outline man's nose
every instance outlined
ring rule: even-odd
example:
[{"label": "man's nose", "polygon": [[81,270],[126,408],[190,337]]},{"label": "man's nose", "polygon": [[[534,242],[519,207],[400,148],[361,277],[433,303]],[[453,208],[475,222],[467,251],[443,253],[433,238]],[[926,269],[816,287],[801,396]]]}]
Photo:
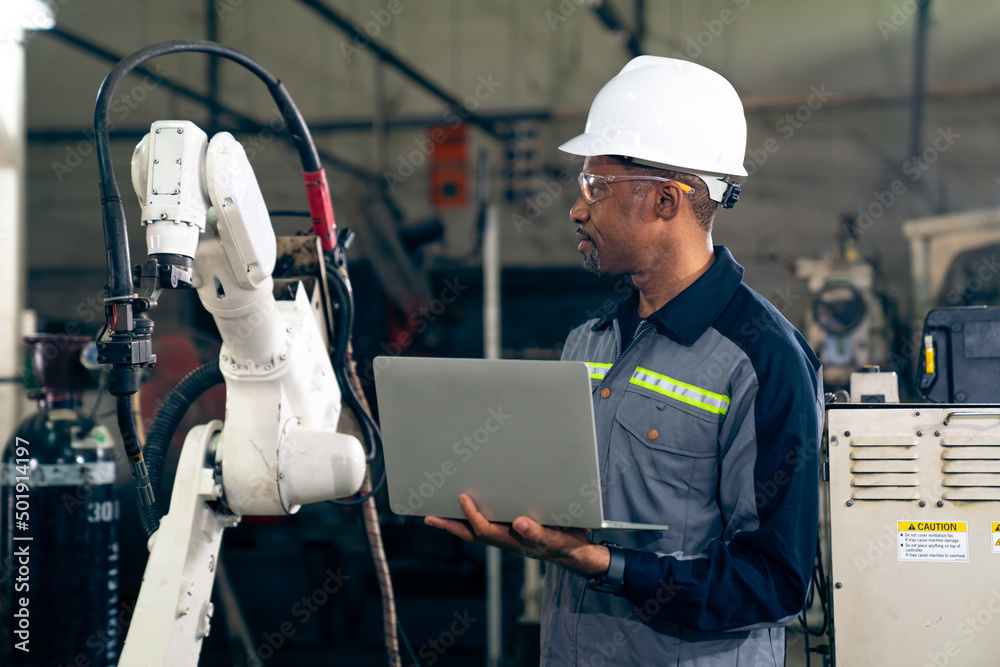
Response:
[{"label": "man's nose", "polygon": [[580,195],[570,210],[570,219],[573,224],[581,225],[589,220],[589,207],[584,197]]}]

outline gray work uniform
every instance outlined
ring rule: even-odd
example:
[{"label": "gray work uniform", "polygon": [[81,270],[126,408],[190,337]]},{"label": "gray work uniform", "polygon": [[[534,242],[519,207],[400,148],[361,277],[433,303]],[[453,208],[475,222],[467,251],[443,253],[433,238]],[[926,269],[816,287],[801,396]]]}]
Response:
[{"label": "gray work uniform", "polygon": [[777,310],[742,283],[743,270],[724,247],[717,246],[715,262],[698,280],[640,325],[632,342],[621,340],[621,315],[638,301],[634,291],[569,334],[562,359],[587,362],[591,370],[605,518],[670,526],[667,532],[592,531],[592,542],[607,540],[626,547],[625,589],[616,595],[589,590],[585,579],[551,564],[546,567],[542,620],[542,665],[626,665],[694,667],[778,667],[784,664],[784,627],[803,609],[815,555],[818,505],[818,450],[822,421],[822,387],[819,362],[804,340]]}]

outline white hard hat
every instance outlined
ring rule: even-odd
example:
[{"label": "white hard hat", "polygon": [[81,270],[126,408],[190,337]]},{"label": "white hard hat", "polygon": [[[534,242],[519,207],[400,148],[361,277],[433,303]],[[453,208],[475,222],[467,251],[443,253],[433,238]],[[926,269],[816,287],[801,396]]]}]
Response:
[{"label": "white hard hat", "polygon": [[559,146],[562,151],[581,156],[616,155],[630,157],[637,164],[695,174],[705,181],[712,199],[730,208],[738,196],[739,186],[721,180],[726,175],[747,176],[743,163],[746,143],[746,122],[741,101],[733,86],[718,73],[692,62],[662,57],[644,55],[633,59],[599,91],[591,106],[584,133]]}]

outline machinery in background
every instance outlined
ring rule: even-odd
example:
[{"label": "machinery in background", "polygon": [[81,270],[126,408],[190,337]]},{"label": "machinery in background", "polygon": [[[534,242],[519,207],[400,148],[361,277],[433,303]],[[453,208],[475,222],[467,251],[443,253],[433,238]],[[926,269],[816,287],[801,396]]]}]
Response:
[{"label": "machinery in background", "polygon": [[923,341],[918,369],[918,387],[925,398],[936,403],[1000,403],[1000,307],[979,306],[975,307],[941,308],[930,311],[924,321]]},{"label": "machinery in background", "polygon": [[879,366],[865,366],[851,375],[849,387],[848,400],[853,403],[899,403],[898,375],[894,372],[882,372]]},{"label": "machinery in background", "polygon": [[[1000,423],[1000,404],[891,404],[896,374],[872,372],[852,374],[850,402],[832,402],[827,407],[824,477],[828,482],[821,506],[821,558],[829,564],[829,579],[823,583],[830,596],[834,664],[855,667],[882,667],[886,665],[995,665],[1000,639],[988,626],[1000,611]],[[941,360],[947,343],[930,348],[935,359]],[[881,395],[885,403],[864,400]]]},{"label": "machinery in background", "polygon": [[[996,297],[998,281],[996,253],[1000,244],[1000,209],[969,211],[906,221],[901,228],[909,241],[913,284],[913,304],[911,312],[918,316],[938,306],[962,306],[984,303],[983,297]],[[919,326],[919,322],[913,322],[914,329]]]},{"label": "machinery in background", "polygon": [[117,662],[120,639],[118,635],[119,506],[115,496],[116,467],[114,441],[106,428],[95,423],[96,408],[87,415],[80,409],[88,372],[81,364],[81,352],[90,341],[88,337],[44,334],[27,337],[40,411],[22,422],[7,445],[0,474],[0,613],[3,617],[0,665],[71,665],[114,666]]},{"label": "machinery in background", "polygon": [[830,387],[845,387],[848,383],[852,372],[863,366],[885,364],[890,350],[886,315],[880,298],[876,291],[876,270],[874,264],[864,258],[857,244],[853,218],[845,216],[839,232],[835,249],[829,256],[822,259],[799,258],[795,262],[795,276],[806,281],[813,302],[805,315],[805,337],[816,352],[824,366],[824,382]]}]

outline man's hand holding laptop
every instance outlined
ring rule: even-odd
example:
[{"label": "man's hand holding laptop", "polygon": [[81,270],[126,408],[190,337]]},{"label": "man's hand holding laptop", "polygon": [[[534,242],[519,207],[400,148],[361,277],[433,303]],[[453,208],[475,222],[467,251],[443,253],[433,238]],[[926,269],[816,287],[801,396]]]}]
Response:
[{"label": "man's hand holding laptop", "polygon": [[518,555],[552,562],[585,577],[592,577],[608,571],[611,555],[607,547],[590,542],[584,529],[560,529],[546,527],[531,519],[523,516],[517,518],[512,524],[492,523],[482,515],[471,498],[465,493],[458,497],[468,521],[462,521],[429,516],[424,519],[427,525],[445,530],[467,541],[497,547]]}]

